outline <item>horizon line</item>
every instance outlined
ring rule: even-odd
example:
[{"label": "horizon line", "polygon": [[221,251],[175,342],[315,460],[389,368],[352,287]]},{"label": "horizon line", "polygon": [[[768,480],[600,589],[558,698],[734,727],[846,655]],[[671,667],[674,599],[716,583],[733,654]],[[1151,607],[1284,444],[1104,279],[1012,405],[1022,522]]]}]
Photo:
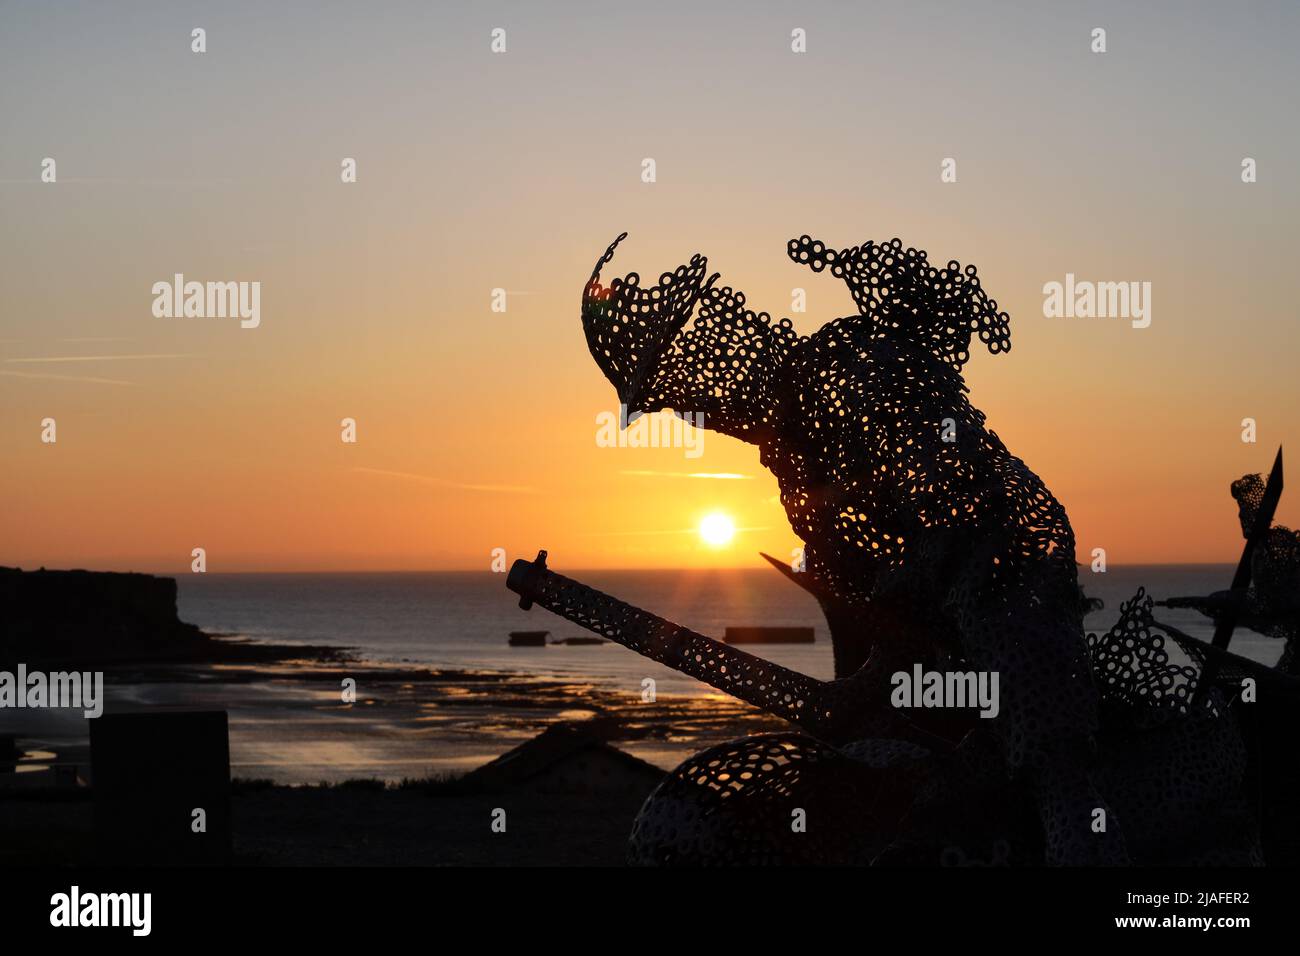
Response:
[{"label": "horizon line", "polygon": [[[86,567],[48,567],[24,568],[17,565],[0,564],[0,569],[17,570],[32,574],[39,571],[56,572],[70,572],[75,571],[109,574],[138,574],[171,578],[216,576],[327,575],[349,575],[494,574],[503,574],[507,572],[478,568],[305,569],[213,571],[197,572],[144,570],[102,570]],[[756,563],[752,567],[747,565],[689,566],[656,566],[622,567],[572,566],[568,570],[575,572],[692,572],[766,570],[769,565]],[[1235,561],[1227,559],[1220,561],[1154,562],[1111,563],[1109,568],[1199,568],[1235,566]],[[1076,562],[1079,568],[1086,569],[1088,565]]]}]

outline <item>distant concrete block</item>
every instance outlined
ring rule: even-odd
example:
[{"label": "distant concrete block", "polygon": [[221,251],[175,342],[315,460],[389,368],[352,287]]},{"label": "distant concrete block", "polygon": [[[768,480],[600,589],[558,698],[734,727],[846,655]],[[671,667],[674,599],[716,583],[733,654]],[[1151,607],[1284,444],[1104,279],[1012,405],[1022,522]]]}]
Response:
[{"label": "distant concrete block", "polygon": [[509,646],[544,647],[550,631],[512,631],[509,635]]}]

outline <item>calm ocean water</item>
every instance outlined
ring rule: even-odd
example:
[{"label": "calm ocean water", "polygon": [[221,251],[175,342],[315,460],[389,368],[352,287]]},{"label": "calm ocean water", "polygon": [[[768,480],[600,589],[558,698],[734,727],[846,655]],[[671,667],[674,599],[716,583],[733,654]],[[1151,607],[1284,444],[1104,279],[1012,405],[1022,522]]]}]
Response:
[{"label": "calm ocean water", "polygon": [[[482,572],[431,573],[188,575],[179,576],[180,617],[209,631],[241,634],[253,639],[349,646],[365,659],[540,674],[582,675],[612,686],[637,687],[644,676],[655,677],[662,693],[701,693],[707,688],[616,645],[513,648],[506,645],[510,630],[548,629],[553,640],[586,633],[540,607],[524,613],[505,586],[505,575]],[[705,634],[720,638],[728,625],[802,625],[816,628],[814,645],[750,646],[746,648],[811,676],[828,680],[833,675],[829,637],[818,606],[807,594],[771,569],[712,571],[581,571],[558,569],[569,576]],[[1229,564],[1112,567],[1105,574],[1082,573],[1085,591],[1106,603],[1085,621],[1088,630],[1107,629],[1117,618],[1120,604],[1143,586],[1156,598],[1208,593],[1228,587],[1233,569]],[[1271,665],[1282,651],[1279,643],[1239,629],[1232,650]],[[1157,609],[1156,617],[1207,641],[1213,629],[1208,621],[1192,611]]]}]

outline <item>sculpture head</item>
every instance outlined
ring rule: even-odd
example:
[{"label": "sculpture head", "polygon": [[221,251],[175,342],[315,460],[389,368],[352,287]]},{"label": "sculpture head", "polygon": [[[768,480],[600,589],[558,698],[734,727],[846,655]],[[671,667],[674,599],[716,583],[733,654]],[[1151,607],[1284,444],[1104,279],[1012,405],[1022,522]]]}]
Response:
[{"label": "sculpture head", "polygon": [[921,361],[942,363],[946,378],[958,373],[969,357],[968,347],[974,334],[995,354],[1010,348],[1008,317],[982,291],[974,268],[951,262],[940,270],[930,265],[925,252],[903,247],[898,239],[835,251],[807,236],[788,242],[788,257],[819,272],[828,269],[848,284],[861,314],[833,322],[811,338],[797,336],[789,319],[774,321],[768,313],[749,310],[744,293],[716,284],[720,275],[707,273],[707,260],[698,254],[648,288],[636,272],[602,285],[601,268],[611,260],[625,233],[614,240],[597,264],[583,292],[582,317],[590,352],[616,391],[625,412],[624,426],[641,414],[670,408],[677,413],[703,413],[705,426],[750,441],[760,441],[773,428],[780,413],[784,366],[795,351],[811,346],[824,333],[848,334],[855,347],[870,351],[874,339],[907,344]]},{"label": "sculpture head", "polygon": [[707,275],[707,260],[698,254],[671,273],[664,273],[653,287],[643,287],[637,272],[602,285],[600,270],[612,257],[624,234],[618,237],[598,262],[583,292],[582,317],[590,352],[616,391],[625,412],[624,427],[639,415],[671,408],[676,414],[704,413],[704,426],[752,441],[773,416],[774,391],[780,366],[798,340],[789,319],[774,323],[769,315],[748,310],[744,293],[716,285],[718,274]]},{"label": "sculpture head", "polygon": [[1243,537],[1249,537],[1256,522],[1258,513],[1264,497],[1265,483],[1262,474],[1247,474],[1231,483],[1231,493],[1238,505],[1238,515]]}]

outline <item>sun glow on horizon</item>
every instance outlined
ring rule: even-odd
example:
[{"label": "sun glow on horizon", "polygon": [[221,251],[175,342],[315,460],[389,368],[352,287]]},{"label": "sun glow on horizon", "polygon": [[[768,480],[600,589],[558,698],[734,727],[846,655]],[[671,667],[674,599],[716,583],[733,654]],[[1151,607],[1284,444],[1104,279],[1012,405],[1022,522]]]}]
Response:
[{"label": "sun glow on horizon", "polygon": [[733,520],[727,515],[721,512],[712,512],[701,518],[698,528],[699,536],[707,545],[718,548],[727,546],[733,539],[736,531]]}]

